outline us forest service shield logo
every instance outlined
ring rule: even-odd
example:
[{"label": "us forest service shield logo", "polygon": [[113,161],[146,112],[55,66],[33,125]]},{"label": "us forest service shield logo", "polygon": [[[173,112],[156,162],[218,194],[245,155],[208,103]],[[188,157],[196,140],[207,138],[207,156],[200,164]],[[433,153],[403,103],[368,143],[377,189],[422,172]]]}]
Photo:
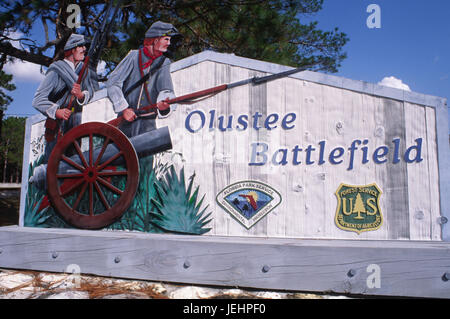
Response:
[{"label": "us forest service shield logo", "polygon": [[277,206],[281,203],[281,196],[276,190],[269,186],[260,182],[254,181],[241,181],[228,186],[219,193],[216,198],[218,204],[238,221],[248,229],[249,229]]},{"label": "us forest service shield logo", "polygon": [[374,183],[363,186],[356,186],[341,184],[336,191],[338,202],[335,218],[336,225],[341,229],[349,231],[355,231],[359,234],[364,231],[376,230],[381,227],[383,220],[380,208],[380,197],[382,192],[377,185]]}]

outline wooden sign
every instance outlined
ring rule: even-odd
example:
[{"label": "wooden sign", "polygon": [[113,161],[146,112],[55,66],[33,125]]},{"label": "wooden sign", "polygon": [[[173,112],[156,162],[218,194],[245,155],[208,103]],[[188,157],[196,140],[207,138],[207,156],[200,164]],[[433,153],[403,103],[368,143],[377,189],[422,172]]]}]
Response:
[{"label": "wooden sign", "polygon": [[[130,141],[139,159],[135,175],[139,175],[139,183],[125,209],[105,226],[82,230],[56,208],[46,194],[47,168],[39,165],[43,149],[43,117],[37,115],[27,121],[21,204],[19,228],[0,229],[0,243],[16,241],[23,248],[14,252],[4,248],[0,258],[0,267],[26,268],[61,271],[67,262],[79,264],[82,272],[145,279],[264,288],[375,294],[385,295],[450,297],[449,231],[447,222],[450,193],[450,153],[448,139],[447,105],[445,99],[317,73],[305,71],[291,76],[256,85],[250,84],[230,89],[188,105],[179,104],[169,117],[157,120],[158,131],[140,140]],[[177,96],[220,85],[289,70],[287,67],[215,52],[206,51],[172,64],[172,76]],[[118,194],[127,193],[126,182],[119,181],[120,165],[106,160],[101,169],[91,174],[103,175],[100,185],[85,195],[82,184],[61,191],[62,179],[78,178],[69,168],[63,173],[57,163],[57,178],[50,186],[73,213],[94,217],[114,205]],[[82,123],[104,123],[116,117],[104,90],[96,92],[95,101],[84,107]],[[92,150],[99,162],[108,142],[104,138],[80,137],[80,153]],[[29,253],[34,250],[32,242],[45,242],[42,254],[62,251],[55,258]],[[170,133],[165,149],[148,155],[147,146],[159,143]],[[79,249],[86,241],[90,243],[82,255]],[[95,254],[89,249],[101,249],[105,253]],[[371,279],[380,274],[381,285]]]}]

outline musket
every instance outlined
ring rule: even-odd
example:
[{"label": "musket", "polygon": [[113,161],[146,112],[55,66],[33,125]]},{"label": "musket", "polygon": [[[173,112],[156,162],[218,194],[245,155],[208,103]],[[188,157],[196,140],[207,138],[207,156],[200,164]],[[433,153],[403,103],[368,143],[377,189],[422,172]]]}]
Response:
[{"label": "musket", "polygon": [[[118,13],[122,0],[117,0],[114,9],[114,11],[111,16],[111,13],[113,9],[113,4],[114,0],[110,0],[100,28],[96,32],[93,39],[91,44],[87,55],[90,57],[90,68],[96,70],[101,54],[102,50],[106,43],[107,37],[110,32],[113,25],[113,21]],[[109,18],[107,17],[112,16]]]},{"label": "musket", "polygon": [[[95,72],[101,55],[102,50],[106,42],[107,37],[112,27],[115,18],[117,14],[121,4],[122,0],[118,0],[116,5],[115,5],[113,14],[111,15],[113,8],[113,0],[111,0],[108,5],[104,18],[100,27],[95,33],[87,54],[83,62],[83,66],[79,73],[78,78],[76,83],[80,85],[86,75],[87,66],[88,67]],[[67,108],[72,109],[72,105],[75,97],[71,95]]]},{"label": "musket", "polygon": [[[223,84],[218,86],[207,89],[202,90],[163,101],[169,104],[187,104],[195,102],[196,99],[202,98],[214,95],[223,91],[248,84],[257,85],[278,79],[300,72],[304,71],[308,69],[314,65],[309,65],[270,75],[259,77],[253,77],[248,79],[235,82],[227,84]],[[156,114],[156,104],[152,104],[147,106],[142,107],[137,110],[137,113],[149,115]],[[124,120],[123,116],[120,116],[108,122],[108,124],[115,126],[119,126]]]}]

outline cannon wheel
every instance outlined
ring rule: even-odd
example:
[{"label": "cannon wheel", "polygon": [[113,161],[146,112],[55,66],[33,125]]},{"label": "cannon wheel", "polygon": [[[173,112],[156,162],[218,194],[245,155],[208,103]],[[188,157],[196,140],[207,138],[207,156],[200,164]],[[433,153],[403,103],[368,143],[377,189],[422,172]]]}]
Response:
[{"label": "cannon wheel", "polygon": [[[58,141],[53,150],[48,161],[47,174],[48,195],[53,208],[70,224],[76,227],[86,229],[99,229],[109,225],[120,218],[132,202],[138,186],[139,178],[139,162],[134,148],[128,138],[118,129],[111,125],[99,122],[90,122],[78,126],[69,131]],[[103,159],[104,151],[112,142],[118,150],[111,158]],[[61,162],[70,167],[69,171],[59,172]],[[119,167],[113,165],[118,158],[123,161]],[[98,145],[94,155],[94,144]]]}]

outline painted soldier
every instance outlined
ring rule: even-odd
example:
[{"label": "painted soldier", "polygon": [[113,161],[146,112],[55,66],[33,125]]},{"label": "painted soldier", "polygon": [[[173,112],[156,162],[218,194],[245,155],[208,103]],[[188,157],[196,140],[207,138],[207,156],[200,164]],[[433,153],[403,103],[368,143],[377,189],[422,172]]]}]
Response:
[{"label": "painted soldier", "polygon": [[[64,48],[64,59],[56,61],[49,66],[44,79],[41,83],[35,94],[32,104],[34,107],[48,118],[46,122],[46,136],[47,145],[45,153],[46,162],[56,142],[56,140],[60,127],[62,132],[65,132],[81,123],[81,110],[83,105],[87,104],[92,97],[95,89],[98,85],[94,79],[88,67],[82,83],[77,85],[78,75],[82,68],[86,52],[86,45],[88,44],[83,35],[72,34],[67,41]],[[74,98],[71,109],[67,108],[72,95]]]},{"label": "painted soldier", "polygon": [[[171,42],[171,38],[179,35],[177,29],[171,24],[158,21],[151,25],[145,35],[143,47],[137,50],[131,50],[110,75],[106,84],[108,95],[113,104],[115,112],[123,116],[125,120],[119,128],[129,137],[135,136],[156,129],[156,125],[155,121],[156,117],[163,118],[169,116],[172,111],[170,105],[164,101],[175,96],[170,71],[170,65],[171,61],[165,55]],[[153,104],[157,105],[153,111],[139,112],[139,108]]]}]

